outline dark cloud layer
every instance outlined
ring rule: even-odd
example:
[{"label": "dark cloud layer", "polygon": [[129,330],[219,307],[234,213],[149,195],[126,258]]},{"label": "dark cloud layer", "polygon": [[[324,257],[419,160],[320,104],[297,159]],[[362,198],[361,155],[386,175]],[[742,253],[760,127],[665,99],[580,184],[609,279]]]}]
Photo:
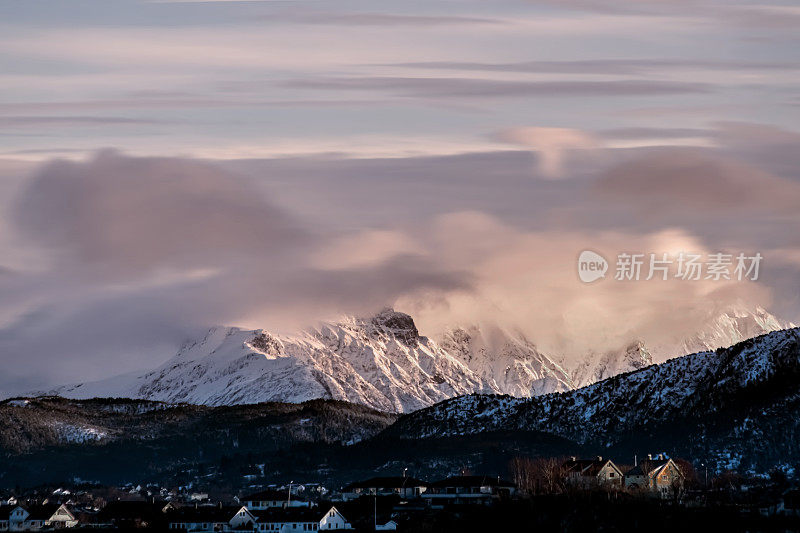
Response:
[{"label": "dark cloud layer", "polygon": [[599,191],[634,201],[638,207],[651,213],[655,211],[673,213],[688,210],[732,210],[740,208],[792,213],[800,203],[800,184],[774,176],[748,164],[695,149],[672,149],[660,151],[623,163],[608,170],[597,184]]},{"label": "dark cloud layer", "polygon": [[307,235],[280,209],[271,205],[251,186],[238,177],[208,164],[174,158],[127,158],[108,151],[99,154],[88,164],[59,161],[47,165],[31,182],[16,207],[15,218],[21,234],[50,248],[64,253],[77,264],[104,267],[115,271],[147,273],[150,269],[188,265],[208,266],[231,254],[263,250],[280,252],[306,239]]}]

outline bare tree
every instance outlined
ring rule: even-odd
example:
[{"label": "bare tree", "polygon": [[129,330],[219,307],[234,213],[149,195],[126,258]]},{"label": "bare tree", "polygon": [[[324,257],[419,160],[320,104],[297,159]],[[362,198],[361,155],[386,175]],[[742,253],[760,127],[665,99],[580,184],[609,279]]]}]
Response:
[{"label": "bare tree", "polygon": [[675,463],[683,477],[684,485],[689,488],[693,488],[699,486],[700,483],[698,474],[692,463],[683,459],[677,458],[672,460]]},{"label": "bare tree", "polygon": [[530,495],[535,493],[535,482],[533,472],[532,460],[528,458],[516,456],[510,462],[509,468],[512,474],[513,480],[516,485],[518,490],[522,492]]},{"label": "bare tree", "polygon": [[555,457],[546,457],[534,458],[516,457],[511,461],[510,468],[518,489],[528,494],[552,494],[564,492],[564,481],[563,460]]},{"label": "bare tree", "polygon": [[563,459],[554,457],[548,458],[538,458],[533,460],[534,476],[541,491],[547,494],[563,493],[564,477]]}]

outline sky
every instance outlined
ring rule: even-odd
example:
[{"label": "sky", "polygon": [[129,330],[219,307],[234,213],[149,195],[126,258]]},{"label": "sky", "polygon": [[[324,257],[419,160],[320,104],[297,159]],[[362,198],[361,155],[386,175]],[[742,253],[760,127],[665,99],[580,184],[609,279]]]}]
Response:
[{"label": "sky", "polygon": [[[791,2],[566,0],[384,2],[262,1],[0,1],[0,364],[0,396],[150,368],[211,325],[222,324],[289,332],[346,314],[368,314],[388,305],[412,313],[423,333],[434,337],[456,324],[491,322],[521,332],[549,352],[574,355],[616,348],[635,337],[666,345],[692,334],[731,305],[762,306],[786,321],[800,322],[800,7]],[[681,253],[763,255],[758,280],[613,280],[618,253]],[[607,278],[586,285],[578,279],[575,262],[583,249],[598,252],[610,262]]]}]

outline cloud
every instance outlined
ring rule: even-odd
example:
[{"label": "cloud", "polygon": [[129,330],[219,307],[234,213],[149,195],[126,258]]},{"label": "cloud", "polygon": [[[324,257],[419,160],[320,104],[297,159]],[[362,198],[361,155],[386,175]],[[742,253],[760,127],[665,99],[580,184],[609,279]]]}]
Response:
[{"label": "cloud", "polygon": [[498,140],[509,143],[529,148],[539,154],[538,166],[540,175],[548,179],[556,179],[564,176],[564,159],[567,152],[573,150],[589,150],[598,148],[599,144],[596,138],[590,134],[579,130],[564,128],[524,127],[500,131],[495,136]]},{"label": "cloud", "polygon": [[800,133],[771,125],[754,123],[726,121],[715,123],[714,139],[727,156],[743,159],[752,165],[779,176],[796,181],[800,181]]},{"label": "cloud", "polygon": [[33,116],[0,116],[0,126],[6,127],[27,126],[94,126],[127,125],[159,124],[163,121],[144,119],[138,119],[123,117],[91,116],[43,116],[35,115]]},{"label": "cloud", "polygon": [[506,63],[451,61],[414,62],[393,64],[388,66],[431,69],[436,70],[543,73],[609,75],[641,75],[654,72],[661,73],[667,70],[760,71],[788,70],[793,71],[800,69],[800,64],[796,62],[754,61],[702,60],[686,58],[672,59],[644,58],[642,59],[603,59],[548,61],[525,61]]},{"label": "cloud", "polygon": [[[12,209],[14,229],[23,244],[42,255],[35,267],[0,277],[0,356],[5,366],[25,352],[24,375],[0,380],[0,391],[15,379],[61,381],[94,378],[148,367],[163,361],[179,344],[212,324],[233,324],[290,331],[319,319],[337,317],[343,312],[360,314],[374,311],[402,294],[468,286],[468,274],[462,270],[446,271],[403,241],[402,235],[383,250],[359,250],[358,244],[385,243],[388,233],[363,234],[350,237],[304,223],[280,207],[249,179],[205,162],[180,158],[136,158],[107,150],[84,162],[55,161],[44,166],[27,182]],[[338,257],[330,246],[337,243],[353,257]]]},{"label": "cloud", "polygon": [[624,0],[531,0],[532,4],[550,6],[565,9],[598,13],[626,15],[642,15],[704,19],[717,25],[721,23],[751,28],[791,29],[800,25],[800,11],[794,6],[755,2],[744,4],[721,1],[703,2],[696,0],[659,0],[644,2],[628,2]]},{"label": "cloud", "polygon": [[695,139],[712,137],[716,134],[716,130],[707,128],[670,128],[648,127],[627,127],[602,130],[596,133],[604,139],[611,140],[630,140],[663,139],[665,140],[694,138]]},{"label": "cloud", "polygon": [[[181,343],[213,323],[257,327],[284,332],[345,313],[366,314],[390,304],[416,315],[422,333],[433,336],[454,325],[485,322],[522,333],[544,349],[571,357],[614,348],[639,336],[667,351],[728,306],[741,302],[768,307],[796,321],[797,235],[797,183],[735,156],[726,147],[695,149],[660,148],[610,149],[599,145],[592,160],[569,157],[552,166],[565,180],[530,180],[530,153],[518,150],[445,156],[356,159],[326,156],[209,162],[184,158],[140,158],[106,150],[82,162],[51,161],[22,182],[21,194],[3,196],[13,204],[13,224],[4,226],[21,245],[2,249],[36,259],[2,264],[12,272],[0,275],[0,360],[6,366],[24,353],[27,365],[0,379],[0,390],[103,377],[158,365]],[[589,287],[579,282],[574,267],[580,250],[595,249],[612,261],[619,251],[662,252],[686,248],[694,252],[761,251],[766,256],[762,278],[758,283],[599,282]],[[574,147],[600,144],[592,134],[566,128],[522,129],[505,132],[507,139],[529,150],[585,151]],[[794,151],[791,134],[772,132],[768,145]],[[737,128],[737,144],[763,130]]]},{"label": "cloud", "polygon": [[281,209],[271,205],[243,180],[209,164],[175,158],[128,158],[110,151],[100,153],[87,164],[59,161],[46,165],[31,181],[15,209],[15,221],[20,232],[25,236],[63,254],[66,260],[117,274],[148,273],[153,269],[196,265],[213,265],[222,257],[255,249],[286,250],[308,237]]},{"label": "cloud", "polygon": [[712,88],[707,84],[688,82],[638,80],[586,81],[517,81],[470,78],[379,77],[319,77],[317,78],[295,79],[281,83],[281,85],[298,89],[376,91],[382,91],[401,96],[423,98],[461,97],[474,98],[499,97],[520,97],[535,96],[559,98],[564,97],[608,96],[651,96],[685,94],[699,94],[711,92]]},{"label": "cloud", "polygon": [[606,171],[596,185],[597,189],[620,202],[627,202],[648,213],[673,213],[691,210],[721,210],[732,211],[742,208],[794,213],[800,199],[800,184],[777,177],[740,161],[695,149],[679,149],[675,148],[656,151],[620,164]]},{"label": "cloud", "polygon": [[407,235],[397,230],[365,230],[354,234],[337,238],[323,245],[314,255],[313,262],[321,269],[332,270],[371,267],[395,258],[399,255],[418,254],[422,252],[419,246]]},{"label": "cloud", "polygon": [[[745,302],[769,305],[771,301],[769,289],[754,283],[705,281],[687,282],[676,279],[626,282],[613,281],[615,256],[622,251],[669,252],[684,250],[706,253],[710,250],[698,237],[679,229],[665,229],[649,233],[626,231],[524,231],[481,213],[465,212],[440,216],[431,227],[428,244],[436,249],[446,264],[471,264],[475,281],[473,291],[456,290],[434,295],[402,297],[398,305],[418,318],[421,331],[436,336],[456,324],[498,324],[511,331],[521,332],[547,353],[566,356],[567,362],[591,353],[621,348],[633,339],[644,338],[659,357],[679,355],[671,352],[683,340],[703,327],[729,307]],[[579,253],[586,249],[597,250],[612,263],[608,278],[590,285],[582,283],[577,276],[576,263]]]},{"label": "cloud", "polygon": [[416,15],[373,12],[356,12],[346,13],[295,11],[285,11],[271,14],[263,20],[270,23],[285,22],[301,24],[343,26],[386,26],[390,27],[401,26],[421,27],[453,25],[471,25],[504,24],[505,22],[498,19],[464,16],[438,15]]}]

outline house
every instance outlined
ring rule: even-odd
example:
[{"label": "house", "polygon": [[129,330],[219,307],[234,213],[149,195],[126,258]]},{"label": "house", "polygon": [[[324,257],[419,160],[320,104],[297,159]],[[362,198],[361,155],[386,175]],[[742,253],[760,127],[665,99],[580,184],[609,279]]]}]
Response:
[{"label": "house", "polygon": [[663,454],[656,456],[648,455],[648,459],[641,462],[625,474],[625,487],[632,490],[641,490],[661,498],[671,498],[683,489],[684,476],[680,469],[674,461]]},{"label": "house", "polygon": [[428,483],[412,477],[402,476],[394,477],[377,477],[362,481],[352,483],[343,488],[342,493],[342,497],[344,501],[355,499],[365,495],[380,496],[399,496],[403,499],[409,499],[418,497],[427,490]]},{"label": "house", "polygon": [[254,530],[259,532],[298,533],[302,531],[318,531],[353,530],[352,526],[336,508],[332,506],[326,511],[316,508],[302,508],[298,507],[284,508],[272,508],[254,512],[257,519]]},{"label": "house", "polygon": [[98,520],[104,524],[109,524],[117,528],[129,529],[134,528],[148,528],[165,527],[168,522],[168,514],[177,509],[171,502],[125,501],[110,501],[98,514]]},{"label": "house", "polygon": [[169,515],[169,530],[182,530],[188,532],[213,532],[247,530],[253,530],[256,517],[244,506],[218,506],[198,506],[179,509]]},{"label": "house", "polygon": [[483,476],[455,476],[434,482],[429,484],[428,490],[421,494],[421,497],[431,505],[472,503],[483,504],[490,504],[500,499],[512,497],[516,492],[516,486],[511,482],[503,480],[499,477]]},{"label": "house", "polygon": [[294,507],[310,507],[311,503],[297,496],[290,493],[289,491],[268,490],[245,496],[239,500],[250,510],[261,510],[273,508]]},{"label": "house", "polygon": [[335,530],[352,529],[352,526],[336,508],[332,506],[322,517],[319,522],[319,530]]},{"label": "house", "polygon": [[55,529],[69,528],[77,526],[79,522],[76,517],[65,505],[54,503],[34,506],[29,509],[30,515],[29,519],[35,520],[44,519],[44,527]]},{"label": "house", "polygon": [[562,464],[562,471],[564,472],[565,480],[571,486],[584,489],[588,489],[606,486],[622,486],[624,477],[623,472],[610,460],[599,456],[593,459],[579,459],[573,456]]},{"label": "house", "polygon": [[62,504],[53,503],[40,505],[26,506],[17,505],[11,506],[3,506],[0,510],[0,531],[35,531],[43,529],[58,529],[74,527],[78,525],[78,520],[68,508]]},{"label": "house", "polygon": [[[8,531],[23,531],[33,524],[26,525],[26,520],[29,518],[30,514],[27,509],[19,505],[16,505],[11,507],[8,518]],[[40,529],[41,525],[38,526]]]}]

